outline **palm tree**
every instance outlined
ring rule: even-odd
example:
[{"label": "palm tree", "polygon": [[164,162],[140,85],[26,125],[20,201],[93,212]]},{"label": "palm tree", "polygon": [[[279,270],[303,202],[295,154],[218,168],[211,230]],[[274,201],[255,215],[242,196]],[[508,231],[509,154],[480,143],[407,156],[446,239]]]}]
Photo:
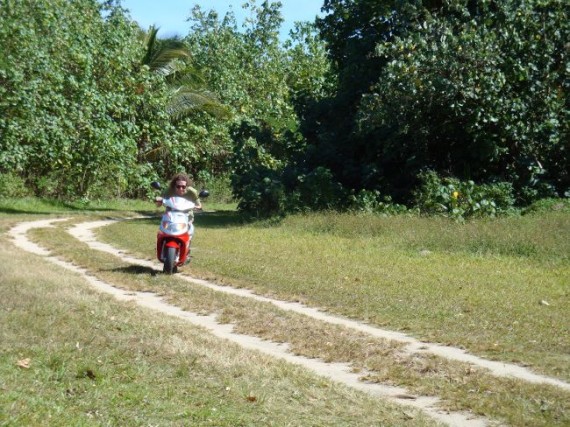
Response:
[{"label": "palm tree", "polygon": [[219,117],[224,117],[228,115],[228,109],[220,103],[213,93],[202,88],[203,81],[197,69],[191,65],[190,54],[183,41],[176,37],[157,39],[158,28],[151,26],[145,36],[145,43],[146,51],[140,65],[147,65],[150,70],[163,76],[167,82],[170,89],[170,101],[166,108],[173,122],[177,121],[196,111],[204,111]]},{"label": "palm tree", "polygon": [[[191,56],[184,42],[177,37],[162,39],[157,38],[158,28],[151,26],[148,31],[141,33],[144,38],[145,53],[139,65],[148,67],[150,71],[164,77],[169,92],[166,110],[169,115],[171,123],[175,124],[187,117],[197,112],[205,112],[220,118],[229,117],[229,110],[221,104],[213,93],[204,88],[203,80],[198,70],[192,65]],[[163,144],[149,146],[147,138],[143,136],[139,142],[139,157],[149,160],[168,157],[168,148]]]}]

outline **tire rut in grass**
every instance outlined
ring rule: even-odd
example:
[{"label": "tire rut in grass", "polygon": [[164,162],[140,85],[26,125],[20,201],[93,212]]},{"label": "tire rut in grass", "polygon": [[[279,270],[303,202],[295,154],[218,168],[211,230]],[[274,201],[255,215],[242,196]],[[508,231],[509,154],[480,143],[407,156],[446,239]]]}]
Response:
[{"label": "tire rut in grass", "polygon": [[[236,329],[246,333],[250,330],[243,322],[237,322],[228,313],[224,314],[232,324],[219,325],[219,319],[212,316],[197,316],[166,303],[155,295],[147,293],[118,291],[115,287],[100,282],[98,286],[120,298],[135,299],[138,303],[172,315],[186,318],[211,330],[215,335],[235,341],[248,348],[253,348],[302,365],[334,380],[365,391],[371,394],[378,395],[421,409],[435,418],[449,425],[486,425],[487,419],[475,418],[460,412],[441,411],[437,406],[442,402],[433,397],[410,396],[410,392],[402,387],[386,386],[379,384],[370,384],[359,380],[363,376],[371,379],[380,377],[376,372],[367,373],[364,365],[359,373],[349,372],[354,369],[354,364],[350,367],[345,363],[325,363],[319,360],[292,355],[289,350],[304,353],[296,348],[295,343],[284,345],[266,341],[274,337],[266,337],[261,330],[260,335],[267,340],[236,333]],[[399,345],[390,345],[382,351],[395,352],[403,358],[409,358],[411,348],[416,352],[415,359],[421,359],[417,352],[430,352],[430,344],[420,343],[405,335],[377,329],[348,320],[326,314],[299,304],[277,301],[255,295],[245,290],[225,287],[190,278],[183,278],[216,292],[225,292],[262,303],[270,303],[284,310],[300,315],[318,319],[318,322],[335,325],[338,329],[330,340],[337,341],[339,332],[346,335],[346,330],[353,330],[352,335],[369,334],[381,340],[397,340]],[[144,265],[154,269],[158,264],[130,257],[109,245],[97,242],[90,231],[94,228],[110,222],[79,223],[70,230],[71,234],[88,244],[91,248],[110,253],[115,256],[119,256],[125,261]],[[318,349],[310,356],[334,360],[335,347],[331,346],[328,357],[326,349]],[[21,240],[29,228],[22,227],[17,234]],[[425,360],[419,364],[418,372],[425,370]],[[356,344],[354,349],[358,352],[359,348]],[[44,221],[40,226],[46,226]],[[423,345],[426,348],[416,348]],[[286,340],[286,336],[279,339]]]},{"label": "tire rut in grass", "polygon": [[[365,333],[377,338],[391,340],[405,344],[403,351],[411,355],[418,354],[430,354],[448,359],[467,363],[475,367],[487,369],[494,375],[501,377],[510,377],[537,384],[548,384],[570,391],[570,384],[557,379],[535,373],[525,367],[486,359],[468,353],[463,349],[421,341],[402,333],[379,328],[346,318],[325,313],[315,308],[309,307],[299,303],[277,300],[256,294],[246,289],[239,289],[228,286],[223,286],[203,280],[184,275],[183,277],[190,282],[217,291],[250,298],[258,301],[271,303],[284,310],[294,312],[332,324],[339,325]],[[88,244],[91,248],[107,252],[122,257],[125,261],[139,264],[158,269],[158,263],[127,256],[124,252],[110,245],[97,241],[92,231],[93,229],[112,224],[113,220],[79,223],[69,230],[74,237]]]}]

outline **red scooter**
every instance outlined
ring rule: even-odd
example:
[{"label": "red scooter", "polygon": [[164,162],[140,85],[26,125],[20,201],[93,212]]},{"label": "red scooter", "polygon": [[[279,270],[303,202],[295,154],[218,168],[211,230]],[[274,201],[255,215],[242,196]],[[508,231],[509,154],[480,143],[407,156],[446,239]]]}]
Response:
[{"label": "red scooter", "polygon": [[[177,272],[178,268],[189,262],[190,246],[194,228],[193,224],[189,220],[189,213],[193,210],[196,205],[192,202],[182,197],[175,196],[162,199],[162,205],[166,207],[166,211],[162,216],[159,230],[157,234],[157,244],[156,249],[157,259],[163,263],[163,272],[167,274],[172,274]],[[205,190],[201,190],[199,197],[204,198],[210,194]],[[158,182],[151,182],[152,187],[159,190],[161,187]]]}]

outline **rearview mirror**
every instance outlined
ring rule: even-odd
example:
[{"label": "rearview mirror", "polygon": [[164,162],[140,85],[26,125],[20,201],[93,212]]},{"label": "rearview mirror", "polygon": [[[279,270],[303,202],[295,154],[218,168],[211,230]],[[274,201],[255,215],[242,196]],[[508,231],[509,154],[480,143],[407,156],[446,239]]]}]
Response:
[{"label": "rearview mirror", "polygon": [[209,191],[205,189],[202,189],[199,194],[200,199],[201,198],[205,198],[209,196]]},{"label": "rearview mirror", "polygon": [[159,182],[155,181],[151,182],[151,187],[157,190],[160,190],[161,188],[161,186]]}]

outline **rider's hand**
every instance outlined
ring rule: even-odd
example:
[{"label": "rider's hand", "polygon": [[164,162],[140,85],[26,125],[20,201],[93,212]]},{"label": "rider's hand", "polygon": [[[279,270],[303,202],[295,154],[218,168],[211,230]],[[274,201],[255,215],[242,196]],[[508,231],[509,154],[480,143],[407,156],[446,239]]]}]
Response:
[{"label": "rider's hand", "polygon": [[159,196],[158,195],[155,199],[155,203],[157,207],[161,207],[162,206],[163,198]]}]

